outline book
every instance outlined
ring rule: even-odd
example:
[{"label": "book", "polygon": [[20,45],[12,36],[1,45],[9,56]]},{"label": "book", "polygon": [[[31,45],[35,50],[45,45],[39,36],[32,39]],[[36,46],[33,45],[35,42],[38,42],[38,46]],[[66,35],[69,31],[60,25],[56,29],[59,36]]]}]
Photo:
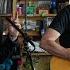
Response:
[{"label": "book", "polygon": [[11,14],[13,10],[13,5],[12,7],[13,3],[13,0],[0,0],[0,15]]}]

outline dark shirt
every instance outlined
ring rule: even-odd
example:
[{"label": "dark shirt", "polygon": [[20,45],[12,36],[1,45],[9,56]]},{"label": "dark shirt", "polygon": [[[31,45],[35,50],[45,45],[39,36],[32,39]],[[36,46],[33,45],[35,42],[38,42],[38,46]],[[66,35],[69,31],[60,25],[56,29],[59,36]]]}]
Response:
[{"label": "dark shirt", "polygon": [[20,54],[19,44],[18,44],[16,40],[15,41],[11,41],[8,35],[6,36],[2,36],[2,38],[0,46],[0,63],[4,63],[2,62],[7,58],[9,58],[13,56],[13,55],[17,55]]},{"label": "dark shirt", "polygon": [[57,14],[57,15],[53,20],[49,27],[50,28],[54,29],[60,33],[62,35],[59,37],[59,41],[62,46],[66,48],[70,48],[70,5],[69,5],[65,7]]}]

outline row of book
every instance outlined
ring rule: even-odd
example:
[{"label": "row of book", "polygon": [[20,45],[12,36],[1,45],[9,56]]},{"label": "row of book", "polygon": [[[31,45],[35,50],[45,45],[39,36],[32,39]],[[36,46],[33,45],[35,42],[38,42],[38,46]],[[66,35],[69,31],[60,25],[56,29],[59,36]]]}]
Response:
[{"label": "row of book", "polygon": [[[30,15],[34,16],[33,15],[39,14],[39,9],[45,9],[46,10],[50,8],[50,1],[32,1],[30,2],[31,1],[27,2],[27,3],[26,7],[25,6],[25,2],[21,3],[23,2],[19,3],[16,4],[19,5],[19,8],[21,12],[21,14],[23,14],[24,16],[25,13],[30,16]],[[25,12],[25,7],[26,9],[26,10]]]},{"label": "row of book", "polygon": [[0,15],[9,14],[13,13],[12,12],[12,11],[13,5],[12,7],[13,3],[13,0],[0,0]]}]

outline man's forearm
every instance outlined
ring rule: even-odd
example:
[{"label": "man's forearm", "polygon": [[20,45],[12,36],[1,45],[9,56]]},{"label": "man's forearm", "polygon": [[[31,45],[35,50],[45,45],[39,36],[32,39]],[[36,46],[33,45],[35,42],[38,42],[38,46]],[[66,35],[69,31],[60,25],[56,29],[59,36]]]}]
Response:
[{"label": "man's forearm", "polygon": [[66,59],[70,59],[70,56],[69,58],[70,54],[67,49],[61,46],[57,43],[54,41],[48,41],[46,42],[42,41],[41,43],[41,47],[53,55],[56,55],[54,56],[60,57]]}]

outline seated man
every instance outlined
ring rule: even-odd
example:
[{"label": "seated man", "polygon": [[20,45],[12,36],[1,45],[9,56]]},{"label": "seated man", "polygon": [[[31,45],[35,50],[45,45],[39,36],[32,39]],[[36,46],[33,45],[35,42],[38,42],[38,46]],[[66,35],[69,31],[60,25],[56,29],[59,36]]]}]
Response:
[{"label": "seated man", "polygon": [[[3,35],[2,38],[1,44],[0,48],[1,46],[0,51],[0,67],[1,69],[0,70],[17,70],[17,62],[16,64],[17,60],[15,57],[15,59],[11,57],[14,55],[20,55],[20,47],[18,42],[17,41],[19,33],[10,23],[8,27],[8,31],[7,35]],[[17,23],[15,23],[16,26],[20,28],[21,28],[21,25]]]}]

